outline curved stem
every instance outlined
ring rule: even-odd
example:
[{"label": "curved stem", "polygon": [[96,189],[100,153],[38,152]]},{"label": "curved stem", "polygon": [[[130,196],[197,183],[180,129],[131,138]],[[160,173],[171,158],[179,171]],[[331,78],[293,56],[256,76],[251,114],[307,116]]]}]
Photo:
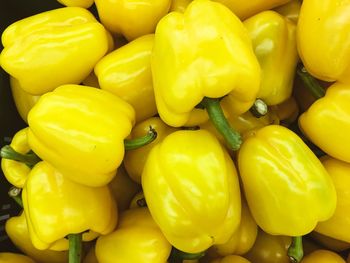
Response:
[{"label": "curved stem", "polygon": [[181,262],[184,260],[194,260],[202,258],[205,254],[205,251],[197,253],[187,253],[179,250],[174,247],[173,246],[169,259],[169,263],[176,263]]},{"label": "curved stem", "polygon": [[22,208],[23,208],[23,204],[21,196],[21,189],[14,186],[13,187],[12,186],[8,192],[8,195],[12,198],[13,198],[16,203]]},{"label": "curved stem", "polygon": [[297,68],[297,73],[305,85],[315,98],[318,99],[324,97],[326,92],[324,88],[320,86],[320,85],[315,78],[308,73],[304,66],[300,65]]},{"label": "curved stem", "polygon": [[288,255],[292,263],[298,263],[302,260],[303,256],[303,249],[302,240],[302,236],[297,236],[299,237],[292,237],[292,242],[289,248],[288,249]]},{"label": "curved stem", "polygon": [[14,150],[10,145],[5,145],[7,146],[2,147],[0,151],[0,154],[1,158],[8,159],[24,163],[31,168],[36,164],[42,160],[33,152],[28,153],[26,154],[22,154]]},{"label": "curved stem", "polygon": [[261,99],[256,99],[253,105],[250,109],[251,114],[252,113],[254,117],[259,118],[265,116],[268,112],[268,107],[266,103]]},{"label": "curved stem", "polygon": [[157,137],[157,133],[150,125],[150,129],[147,134],[147,135],[144,136],[139,138],[127,140],[124,140],[125,151],[126,150],[131,150],[139,148],[148,144],[154,141]]},{"label": "curved stem", "polygon": [[205,96],[201,103],[205,107],[212,122],[216,128],[223,136],[230,147],[231,149],[235,151],[239,149],[242,142],[240,134],[232,128],[225,117],[220,105],[219,99],[215,99],[206,97]]},{"label": "curved stem", "polygon": [[78,233],[80,234],[70,234],[68,235],[69,245],[69,263],[79,263],[81,262],[82,246],[82,233]]}]

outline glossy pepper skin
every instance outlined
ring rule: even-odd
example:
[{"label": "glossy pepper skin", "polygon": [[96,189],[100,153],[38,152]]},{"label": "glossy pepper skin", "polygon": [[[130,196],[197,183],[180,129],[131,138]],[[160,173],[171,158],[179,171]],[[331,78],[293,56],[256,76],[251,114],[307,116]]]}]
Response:
[{"label": "glossy pepper skin", "polygon": [[244,25],[249,33],[252,41],[254,52],[257,57],[261,67],[262,72],[260,88],[257,97],[263,100],[268,105],[274,105],[282,103],[290,97],[292,92],[293,84],[298,57],[296,45],[296,25],[286,18],[274,11],[264,11],[245,20]]},{"label": "glossy pepper skin", "polygon": [[7,220],[5,226],[5,230],[7,235],[11,240],[14,245],[24,253],[29,256],[33,259],[38,263],[44,263],[48,262],[53,263],[66,263],[68,260],[68,255],[67,251],[38,250],[38,249],[34,247],[30,239],[28,228],[26,220],[24,213],[21,213],[19,216],[13,217]]},{"label": "glossy pepper skin", "polygon": [[276,8],[274,10],[288,19],[292,21],[296,24],[297,24],[301,7],[301,1],[299,0],[292,0],[288,2],[287,3]]},{"label": "glossy pepper skin", "polygon": [[169,135],[160,143],[153,147],[149,155],[142,174],[142,185],[147,205],[154,219],[170,243],[179,250],[189,253],[199,253],[213,245],[227,242],[239,225],[241,214],[241,205],[239,184],[235,167],[227,152],[222,147],[216,138],[205,130],[189,131],[184,130],[175,132]]},{"label": "glossy pepper skin", "polygon": [[110,32],[124,35],[129,41],[141,36],[152,33],[154,33],[157,23],[162,17],[168,13],[171,4],[171,0],[140,0],[136,1],[128,0],[95,0],[95,2],[99,16],[103,24]]},{"label": "glossy pepper skin", "polygon": [[350,40],[348,36],[348,30],[350,15],[349,9],[350,7],[350,2],[341,0],[326,0],[322,1],[314,0],[307,0],[302,2],[299,18],[297,32],[298,51],[301,59],[305,67],[310,74],[319,79],[326,81],[339,81],[345,83],[350,83]]},{"label": "glossy pepper skin", "polygon": [[57,1],[66,6],[72,7],[76,7],[89,8],[94,2],[94,0],[59,0]]},{"label": "glossy pepper skin", "polygon": [[150,34],[136,39],[102,58],[95,67],[95,73],[98,79],[99,85],[101,89],[108,91],[118,96],[134,107],[136,115],[136,123],[156,115],[157,111],[154,95],[151,68],[151,56],[154,40],[154,35]]},{"label": "glossy pepper skin", "polygon": [[83,233],[83,241],[91,241],[101,234],[107,234],[113,231],[117,222],[117,206],[107,186],[93,188],[78,184],[70,180],[45,161],[42,161],[35,166],[30,173],[22,193],[24,211],[27,221],[30,237],[33,244],[37,249],[50,249],[59,251],[68,250],[68,239],[64,238],[69,234],[78,233]]},{"label": "glossy pepper skin", "polygon": [[42,159],[50,163],[67,177],[76,182],[84,185],[96,187],[108,184],[116,174],[117,169],[121,163],[124,155],[124,139],[130,134],[134,121],[134,110],[129,104],[116,96],[106,91],[90,87],[78,85],[63,85],[53,91],[43,95],[29,113],[28,118],[29,127],[28,136],[28,143],[36,154]]},{"label": "glossy pepper skin", "polygon": [[35,95],[40,95],[52,90],[61,85],[66,84],[78,84],[87,77],[95,65],[107,52],[109,39],[108,34],[104,27],[98,22],[90,12],[85,9],[77,7],[67,7],[44,12],[18,21],[9,26],[2,34],[2,43],[4,48],[0,55],[0,64],[6,72],[18,80],[21,87],[28,93]]},{"label": "glossy pepper skin", "polygon": [[240,256],[234,255],[231,255],[227,256],[223,258],[214,260],[209,263],[250,263],[250,261]]},{"label": "glossy pepper skin", "polygon": [[171,252],[171,246],[164,236],[161,231],[152,218],[147,208],[137,208],[126,211],[120,215],[118,227],[115,231],[107,235],[98,238],[95,251],[99,263],[122,263],[126,262],[135,263],[143,262],[148,263],[165,263]]},{"label": "glossy pepper skin", "polygon": [[34,263],[36,262],[27,256],[20,254],[13,253],[7,252],[1,252],[0,255],[0,262],[3,263]]},{"label": "glossy pepper skin", "polygon": [[240,149],[238,156],[239,169],[250,211],[258,225],[266,232],[273,235],[302,236],[312,231],[318,222],[328,220],[333,214],[336,207],[336,192],[331,178],[317,157],[295,133],[282,126],[272,125],[262,128],[246,140]]},{"label": "glossy pepper skin", "polygon": [[229,100],[233,110],[238,115],[248,110],[254,102],[260,85],[260,68],[252,49],[251,41],[241,21],[227,8],[221,4],[206,0],[193,0],[184,13],[174,12],[168,14],[158,23],[155,35],[155,40],[152,58],[152,70],[156,102],[159,114],[163,121],[171,126],[178,127],[183,125],[190,119],[196,105],[200,103],[204,96],[218,98],[228,95],[224,100]]},{"label": "glossy pepper skin", "polygon": [[173,0],[171,4],[170,11],[175,11],[184,13],[183,12],[186,10],[187,6],[194,0]]},{"label": "glossy pepper skin", "polygon": [[344,259],[339,255],[329,250],[317,250],[306,256],[305,256],[301,262],[302,263],[346,263]]},{"label": "glossy pepper skin", "polygon": [[350,162],[350,148],[346,146],[350,144],[350,138],[348,132],[350,129],[350,124],[348,120],[350,119],[350,110],[349,106],[350,94],[350,87],[348,84],[336,83],[327,89],[325,97],[322,98],[313,103],[307,111],[300,116],[299,121],[299,126],[302,131],[312,142],[329,155],[335,158],[346,162]]},{"label": "glossy pepper skin", "polygon": [[147,157],[152,148],[164,139],[168,135],[176,130],[176,129],[167,125],[158,117],[154,117],[146,120],[136,125],[133,129],[131,133],[131,138],[135,138],[143,136],[149,131],[149,127],[154,128],[157,132],[157,138],[151,143],[147,145],[137,149],[126,152],[124,160],[124,164],[127,171],[130,177],[137,183],[141,184],[141,177],[143,169],[147,159]]},{"label": "glossy pepper skin", "polygon": [[[13,185],[19,188],[23,188],[24,185],[27,179],[28,175],[31,170],[31,168],[24,163],[17,161],[1,158],[1,169],[7,180],[9,182]],[[16,133],[13,138],[10,145],[14,150],[22,154],[28,153],[31,149],[28,144],[27,135],[28,128],[24,128]]]}]

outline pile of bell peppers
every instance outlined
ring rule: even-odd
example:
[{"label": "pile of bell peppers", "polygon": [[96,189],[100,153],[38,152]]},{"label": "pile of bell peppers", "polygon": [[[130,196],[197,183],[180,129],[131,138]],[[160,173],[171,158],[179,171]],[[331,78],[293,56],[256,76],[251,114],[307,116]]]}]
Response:
[{"label": "pile of bell peppers", "polygon": [[26,127],[14,134],[10,144],[1,148],[1,168],[6,179],[13,186],[8,193],[22,209],[19,215],[8,219],[5,226],[7,235],[22,254],[0,252],[0,262],[13,263],[142,263],[206,263],[345,263],[350,249],[350,147],[350,59],[350,2],[338,0],[150,0],[58,0],[63,7],[24,18],[10,25],[2,32],[0,65],[9,75],[13,99]]}]

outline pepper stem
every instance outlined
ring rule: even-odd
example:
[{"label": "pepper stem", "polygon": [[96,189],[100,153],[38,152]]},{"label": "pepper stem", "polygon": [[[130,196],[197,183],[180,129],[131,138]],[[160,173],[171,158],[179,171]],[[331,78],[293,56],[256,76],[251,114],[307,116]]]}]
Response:
[{"label": "pepper stem", "polygon": [[256,99],[253,105],[250,109],[251,114],[252,113],[254,117],[259,118],[265,116],[268,112],[268,107],[266,103],[261,99]]},{"label": "pepper stem", "polygon": [[13,187],[12,186],[8,192],[8,195],[22,208],[23,208],[23,204],[22,199],[20,193],[21,195],[21,189],[14,186]]},{"label": "pepper stem", "polygon": [[169,263],[182,263],[184,259],[185,260],[194,260],[202,258],[205,254],[205,251],[197,253],[187,253],[179,250],[174,247],[172,247],[171,253],[169,259],[168,258]]},{"label": "pepper stem", "polygon": [[81,262],[82,246],[82,233],[78,233],[80,234],[70,234],[68,235],[69,243],[69,263],[79,263]]},{"label": "pepper stem", "polygon": [[220,105],[219,99],[204,97],[204,98],[201,103],[206,109],[208,113],[209,117],[216,128],[223,136],[230,147],[231,149],[235,151],[239,149],[242,142],[240,134],[232,128],[224,115],[224,114]]},{"label": "pepper stem", "polygon": [[148,144],[154,141],[157,137],[157,133],[155,129],[150,126],[150,130],[148,131],[147,135],[144,136],[139,138],[127,140],[128,139],[124,140],[125,151],[126,150],[133,150],[139,148]]},{"label": "pepper stem", "polygon": [[303,256],[303,249],[302,240],[302,236],[297,236],[299,237],[292,237],[292,242],[288,249],[288,253],[287,253],[292,263],[298,263],[302,260]]},{"label": "pepper stem", "polygon": [[304,84],[316,99],[318,99],[324,97],[326,92],[324,88],[320,86],[320,85],[315,78],[308,73],[305,67],[301,65],[300,67],[300,64],[297,68],[297,73],[299,77],[300,77]]},{"label": "pepper stem", "polygon": [[30,152],[26,154],[22,154],[14,150],[10,145],[5,145],[7,146],[2,147],[0,151],[0,154],[1,158],[8,159],[24,163],[31,168],[36,164],[42,160],[33,152]]}]

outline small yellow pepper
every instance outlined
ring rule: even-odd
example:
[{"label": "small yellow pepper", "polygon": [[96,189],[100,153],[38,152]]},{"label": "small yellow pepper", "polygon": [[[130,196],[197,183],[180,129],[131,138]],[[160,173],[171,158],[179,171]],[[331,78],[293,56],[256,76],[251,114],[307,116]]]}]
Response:
[{"label": "small yellow pepper", "polygon": [[201,102],[204,97],[219,98],[228,95],[222,100],[228,100],[233,112],[239,115],[249,109],[254,103],[260,84],[260,67],[253,51],[250,39],[240,20],[227,8],[221,4],[206,0],[193,0],[183,14],[178,12],[171,12],[158,23],[155,35],[155,40],[152,58],[152,70],[156,102],[159,114],[163,121],[169,125],[176,127],[183,126],[191,118],[191,114],[199,110],[194,107]]},{"label": "small yellow pepper", "polygon": [[223,258],[214,260],[209,263],[250,263],[250,261],[240,256],[234,255],[231,255],[227,256]]},{"label": "small yellow pepper", "polygon": [[200,253],[215,244],[226,243],[239,226],[241,214],[241,203],[238,179],[234,163],[215,137],[205,130],[186,130],[175,132],[169,135],[161,142],[153,147],[148,156],[142,175],[142,185],[147,205],[154,219],[166,237],[173,246],[181,251],[188,253]]},{"label": "small yellow pepper", "polygon": [[136,122],[142,121],[155,115],[157,112],[154,95],[151,68],[151,56],[154,40],[154,35],[147,35],[136,39],[102,58],[95,67],[95,72],[101,89],[108,91],[118,96],[130,104],[135,109],[136,117]]},{"label": "small yellow pepper", "polygon": [[89,8],[94,2],[94,0],[59,0],[57,1],[66,6],[72,7],[76,7]]},{"label": "small yellow pepper", "polygon": [[309,235],[313,238],[312,239],[314,240],[318,243],[322,245],[324,247],[333,251],[341,252],[350,248],[350,243],[349,243],[332,238],[328,236],[323,235],[314,231]]},{"label": "small yellow pepper", "polygon": [[27,256],[20,254],[5,252],[0,252],[0,262],[3,263],[36,263],[36,262]]},{"label": "small yellow pepper", "polygon": [[50,249],[59,251],[68,250],[68,241],[65,237],[70,234],[83,233],[83,241],[90,241],[102,234],[107,234],[113,231],[117,222],[117,207],[108,186],[91,188],[74,182],[68,179],[46,162],[42,161],[35,165],[30,173],[22,192],[24,211],[27,221],[30,237],[33,244],[37,249]]},{"label": "small yellow pepper", "polygon": [[348,31],[350,16],[349,7],[350,9],[350,2],[342,0],[303,0],[302,6],[300,12],[297,30],[297,38],[299,55],[305,67],[310,74],[319,79],[326,81],[339,81],[345,83],[350,83],[350,40]]},{"label": "small yellow pepper", "polygon": [[143,169],[149,153],[153,147],[164,139],[168,135],[176,130],[176,129],[166,125],[159,117],[154,117],[146,120],[136,125],[133,129],[131,133],[131,138],[136,138],[145,135],[149,131],[149,127],[154,128],[157,132],[157,138],[150,144],[140,148],[126,152],[124,160],[124,163],[126,170],[131,178],[137,183],[141,184],[141,177]]},{"label": "small yellow pepper", "polygon": [[66,263],[68,260],[68,255],[67,251],[38,250],[38,249],[34,247],[31,241],[28,230],[26,219],[24,213],[22,213],[18,216],[12,217],[6,221],[5,227],[6,233],[14,245],[24,253],[29,256],[37,262],[40,263],[48,263],[46,262],[55,263]]},{"label": "small yellow pepper", "polygon": [[300,262],[303,263],[346,263],[344,259],[339,255],[329,250],[319,250],[315,251],[303,258],[304,259]]},{"label": "small yellow pepper", "polygon": [[175,11],[184,13],[183,12],[186,10],[187,6],[194,0],[173,0],[171,4],[170,11]]},{"label": "small yellow pepper", "polygon": [[107,235],[98,238],[95,251],[99,263],[138,263],[142,262],[147,263],[165,263],[171,252],[171,246],[158,227],[151,216],[147,208],[137,208],[126,211],[120,215],[118,227],[115,231]]},{"label": "small yellow pepper", "polygon": [[285,127],[276,125],[271,125],[260,129],[250,137],[246,139],[239,151],[238,158],[239,169],[249,207],[252,214],[257,224],[266,232],[273,235],[301,236],[311,232],[319,221],[325,221],[333,215],[336,207],[336,192],[331,178],[316,156],[297,135]]},{"label": "small yellow pepper", "polygon": [[292,0],[288,2],[287,3],[276,8],[274,10],[288,19],[292,21],[296,24],[297,24],[301,7],[301,1],[299,0]]},{"label": "small yellow pepper", "polygon": [[141,36],[152,33],[154,33],[158,21],[169,11],[171,0],[140,0],[136,1],[124,0],[95,0],[96,5],[100,19],[103,24],[110,32],[124,35],[129,41]]},{"label": "small yellow pepper", "polygon": [[2,68],[12,76],[18,80],[20,86],[28,93],[35,95],[40,95],[52,90],[61,85],[66,84],[78,84],[88,76],[97,62],[104,56],[108,49],[109,41],[108,33],[104,28],[94,17],[90,12],[85,9],[77,7],[67,7],[49,11],[32,16],[16,22],[9,26],[2,34],[2,43],[4,47],[0,55],[0,64]]},{"label": "small yellow pepper", "polygon": [[257,97],[261,99],[268,105],[274,105],[282,103],[290,97],[292,92],[293,84],[298,57],[296,43],[296,25],[286,18],[274,11],[264,11],[245,20],[244,25],[248,31],[252,41],[254,52],[257,57],[261,67],[262,72],[260,88]]},{"label": "small yellow pepper", "polygon": [[134,121],[134,110],[129,104],[116,96],[106,91],[90,87],[77,85],[63,85],[51,92],[44,94],[30,112],[28,116],[29,127],[28,136],[28,142],[32,150],[42,159],[50,163],[67,177],[76,182],[90,186],[100,186],[108,184],[116,174],[117,169],[121,163],[124,155],[124,139],[130,134]]}]

